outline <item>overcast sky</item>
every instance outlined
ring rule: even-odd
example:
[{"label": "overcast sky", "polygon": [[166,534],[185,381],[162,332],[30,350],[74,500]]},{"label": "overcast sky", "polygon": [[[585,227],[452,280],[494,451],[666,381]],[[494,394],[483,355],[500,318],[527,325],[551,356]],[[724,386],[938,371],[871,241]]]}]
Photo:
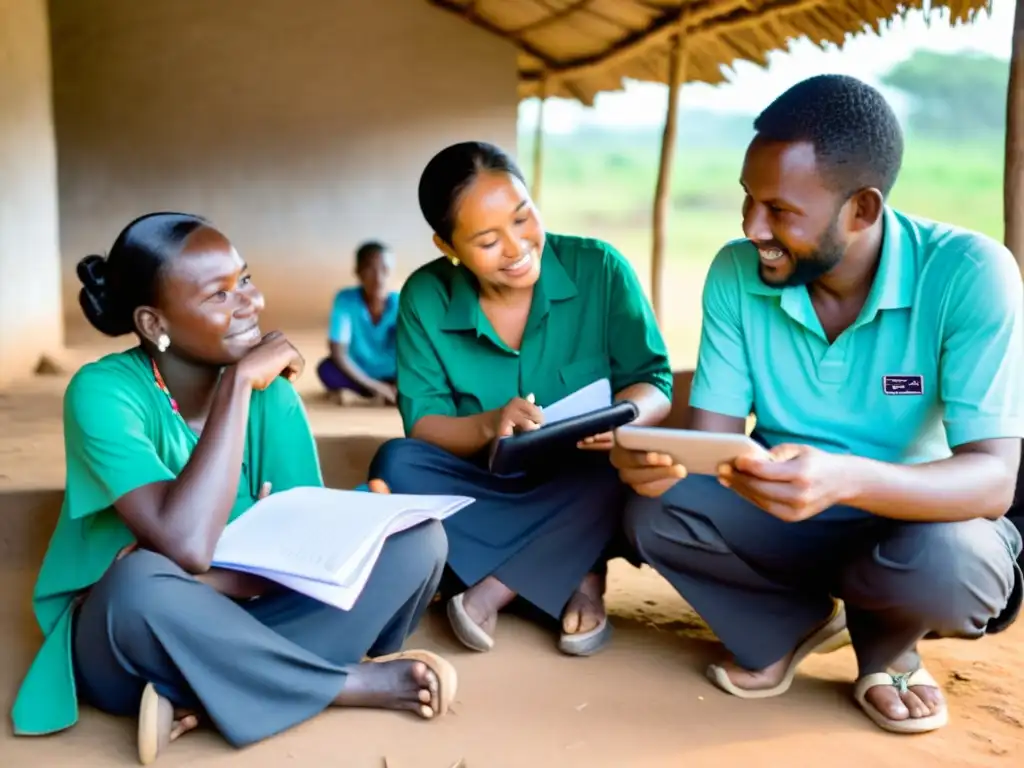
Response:
[{"label": "overcast sky", "polygon": [[[877,78],[897,62],[909,56],[914,49],[925,48],[946,51],[976,49],[1009,59],[1015,0],[995,0],[991,18],[984,14],[972,25],[951,27],[946,16],[934,12],[930,28],[925,24],[922,12],[913,12],[903,21],[897,21],[879,37],[873,34],[862,34],[848,40],[844,48],[823,50],[803,39],[793,44],[791,53],[772,53],[767,70],[752,64],[739,63],[735,72],[727,73],[730,82],[715,87],[699,84],[685,86],[682,90],[682,105],[728,112],[757,113],[776,96],[795,83],[814,74],[829,72],[850,74],[877,85]],[[667,88],[657,84],[629,83],[625,91],[601,94],[592,109],[571,101],[550,100],[545,108],[545,131],[566,132],[584,123],[611,126],[654,126],[663,124]],[[524,128],[536,125],[537,101],[532,100],[520,106],[520,122]]]}]

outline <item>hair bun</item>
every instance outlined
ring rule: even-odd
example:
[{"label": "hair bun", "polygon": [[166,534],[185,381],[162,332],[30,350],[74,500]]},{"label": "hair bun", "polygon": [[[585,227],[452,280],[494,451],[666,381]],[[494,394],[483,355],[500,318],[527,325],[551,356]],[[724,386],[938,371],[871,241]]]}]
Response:
[{"label": "hair bun", "polygon": [[90,255],[80,260],[76,267],[76,273],[83,286],[79,293],[79,303],[86,317],[95,328],[106,335],[114,337],[122,335],[132,330],[130,326],[126,327],[113,314],[106,280],[106,259],[97,255]]},{"label": "hair bun", "polygon": [[103,293],[106,286],[106,261],[103,257],[96,255],[88,255],[77,264],[76,271],[78,278],[89,292],[99,297]]}]

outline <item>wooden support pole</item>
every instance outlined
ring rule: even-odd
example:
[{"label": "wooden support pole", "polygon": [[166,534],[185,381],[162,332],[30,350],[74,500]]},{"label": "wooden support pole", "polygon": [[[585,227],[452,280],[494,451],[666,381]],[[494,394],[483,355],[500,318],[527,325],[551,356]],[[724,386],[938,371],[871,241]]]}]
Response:
[{"label": "wooden support pole", "polygon": [[1004,175],[1004,243],[1014,255],[1019,265],[1024,269],[1024,193],[1024,0],[1017,0],[1014,20],[1007,100]]},{"label": "wooden support pole", "polygon": [[541,84],[538,113],[533,146],[533,160],[531,196],[535,204],[539,206],[542,187],[543,153],[544,117],[544,110],[547,96],[546,89],[546,78]]},{"label": "wooden support pole", "polygon": [[651,299],[655,314],[660,323],[662,318],[664,267],[667,222],[670,206],[670,193],[672,170],[677,136],[678,108],[686,56],[683,47],[683,34],[681,30],[670,40],[668,83],[668,101],[661,145],[659,166],[653,211],[653,227],[651,273]]}]

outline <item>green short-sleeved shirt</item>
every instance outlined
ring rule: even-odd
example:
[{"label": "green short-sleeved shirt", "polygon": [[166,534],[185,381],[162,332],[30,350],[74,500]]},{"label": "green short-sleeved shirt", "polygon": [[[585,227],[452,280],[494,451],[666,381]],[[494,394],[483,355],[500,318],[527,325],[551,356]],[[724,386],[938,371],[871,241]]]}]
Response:
[{"label": "green short-sleeved shirt", "polygon": [[600,378],[609,378],[614,393],[639,382],[651,383],[671,399],[672,377],[666,348],[652,310],[629,262],[609,244],[591,239],[549,233],[542,256],[541,269],[519,352],[502,342],[479,306],[477,283],[469,271],[441,258],[422,266],[412,274],[401,291],[397,327],[398,402],[407,435],[421,418],[428,415],[467,416],[501,407],[514,397],[534,394],[537,405],[546,406]]},{"label": "green short-sleeved shirt", "polygon": [[[114,501],[132,490],[154,482],[173,480],[184,468],[199,438],[171,408],[167,396],[156,385],[148,357],[138,348],[107,356],[80,369],[70,382],[64,397],[64,433],[66,456],[66,491],[62,509],[32,596],[36,617],[45,639],[25,678],[13,707],[14,730],[17,735],[42,735],[67,728],[77,723],[78,707],[71,655],[72,600],[100,579],[120,549],[135,540],[113,508]],[[265,390],[252,395],[238,495],[230,519],[240,516],[255,503],[262,483],[271,482],[274,492],[302,486],[323,486],[315,442],[302,403],[291,384],[279,377]]]},{"label": "green short-sleeved shirt", "polygon": [[696,408],[738,417],[756,414],[758,432],[771,444],[794,442],[893,463],[916,463],[949,457],[952,447],[984,439],[1024,437],[1024,308],[1021,274],[1009,250],[988,237],[951,226],[908,216],[886,207],[880,263],[865,306],[853,324],[829,345],[805,286],[776,288],[763,284],[758,275],[758,252],[747,240],[730,243],[715,257],[704,288],[702,337],[690,404]]}]

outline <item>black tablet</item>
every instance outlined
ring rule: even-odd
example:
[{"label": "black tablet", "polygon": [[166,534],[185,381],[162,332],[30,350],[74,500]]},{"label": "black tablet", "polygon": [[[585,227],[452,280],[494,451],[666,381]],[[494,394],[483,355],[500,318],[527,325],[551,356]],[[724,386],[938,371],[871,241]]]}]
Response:
[{"label": "black tablet", "polygon": [[576,451],[578,443],[585,438],[612,431],[635,420],[639,414],[638,408],[632,401],[618,401],[611,406],[546,425],[534,430],[495,440],[491,447],[489,467],[494,474],[511,475],[528,471],[534,467],[550,467],[559,460],[559,455],[569,451]]}]

